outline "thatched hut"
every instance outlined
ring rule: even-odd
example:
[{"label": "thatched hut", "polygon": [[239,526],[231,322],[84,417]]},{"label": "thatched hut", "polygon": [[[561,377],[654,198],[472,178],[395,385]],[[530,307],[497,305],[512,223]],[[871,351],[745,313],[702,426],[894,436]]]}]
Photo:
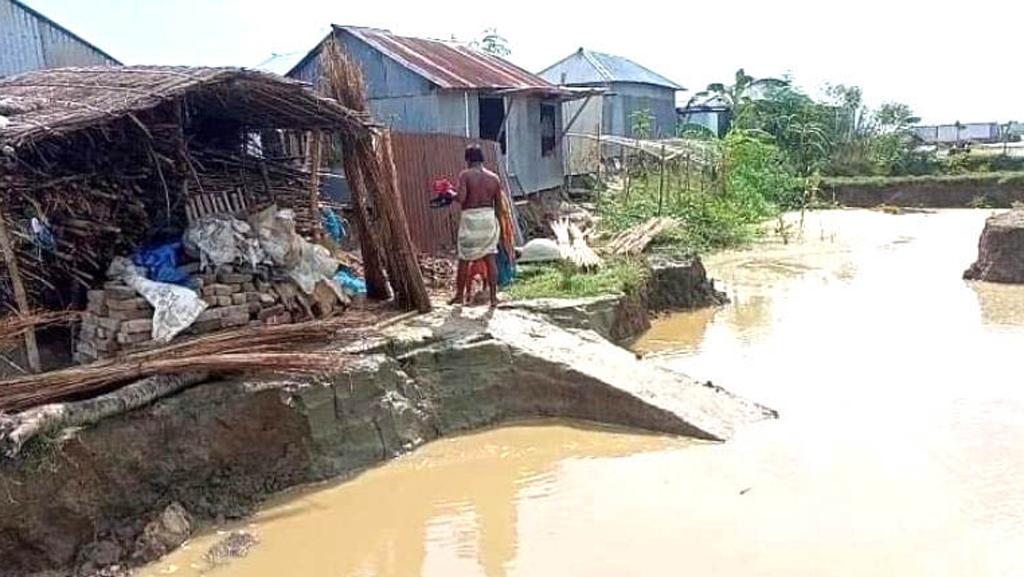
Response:
[{"label": "thatched hut", "polygon": [[0,80],[0,225],[4,265],[0,270],[0,300],[5,308],[24,314],[42,308],[54,310],[81,308],[86,290],[102,283],[102,276],[113,255],[126,253],[165,230],[179,230],[196,215],[220,209],[254,208],[271,204],[294,209],[300,232],[316,227],[315,186],[301,156],[285,157],[283,138],[301,144],[308,130],[367,138],[373,129],[367,116],[313,93],[302,83],[265,73],[235,68],[142,67],[96,67],[39,71]]}]

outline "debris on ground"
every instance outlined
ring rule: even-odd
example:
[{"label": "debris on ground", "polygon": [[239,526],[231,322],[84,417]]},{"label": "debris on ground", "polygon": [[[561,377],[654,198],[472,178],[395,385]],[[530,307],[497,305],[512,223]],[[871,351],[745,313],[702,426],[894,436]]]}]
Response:
[{"label": "debris on ground", "polygon": [[621,232],[612,237],[605,247],[605,252],[612,255],[623,256],[636,256],[644,252],[649,244],[660,234],[678,225],[678,220],[668,217],[654,217],[644,222]]}]

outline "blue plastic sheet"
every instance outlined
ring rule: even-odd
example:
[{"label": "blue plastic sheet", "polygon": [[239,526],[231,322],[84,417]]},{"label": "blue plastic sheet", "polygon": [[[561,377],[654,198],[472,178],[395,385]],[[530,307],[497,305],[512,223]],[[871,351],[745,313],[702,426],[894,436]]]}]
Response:
[{"label": "blue plastic sheet", "polygon": [[329,208],[321,208],[321,220],[322,226],[332,240],[336,243],[341,243],[347,234],[343,220],[339,217],[335,211]]},{"label": "blue plastic sheet", "polygon": [[366,285],[364,280],[356,276],[350,268],[344,266],[334,275],[334,280],[347,292],[357,295],[365,295],[367,291]]},{"label": "blue plastic sheet", "polygon": [[136,266],[145,268],[147,278],[154,281],[185,286],[189,286],[190,280],[188,276],[177,268],[178,255],[181,253],[182,245],[179,241],[140,249],[130,258]]}]

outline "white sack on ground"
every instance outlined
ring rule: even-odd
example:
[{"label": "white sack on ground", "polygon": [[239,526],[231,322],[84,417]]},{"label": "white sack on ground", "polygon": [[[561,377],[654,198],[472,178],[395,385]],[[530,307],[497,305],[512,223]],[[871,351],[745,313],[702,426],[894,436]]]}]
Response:
[{"label": "white sack on ground", "polygon": [[116,257],[111,264],[108,274],[111,278],[118,277],[126,284],[131,287],[150,303],[154,307],[153,324],[151,336],[156,343],[165,344],[194,323],[196,319],[208,306],[195,291],[181,286],[149,280],[143,275],[142,270],[123,257]]}]

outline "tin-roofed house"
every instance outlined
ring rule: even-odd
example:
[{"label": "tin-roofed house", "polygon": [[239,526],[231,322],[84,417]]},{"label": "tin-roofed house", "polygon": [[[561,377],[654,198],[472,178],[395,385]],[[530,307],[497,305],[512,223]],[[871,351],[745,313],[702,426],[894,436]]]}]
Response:
[{"label": "tin-roofed house", "polygon": [[513,194],[522,195],[559,187],[563,184],[564,172],[560,141],[563,129],[561,103],[576,96],[580,92],[558,87],[496,56],[449,42],[399,36],[385,30],[335,25],[329,35],[289,72],[288,76],[316,84],[320,76],[319,55],[324,43],[333,36],[340,48],[359,64],[364,73],[369,103],[376,119],[399,133],[444,134],[495,141],[501,144]]},{"label": "tin-roofed house", "polygon": [[30,71],[62,67],[116,65],[121,64],[116,59],[18,0],[0,0],[0,77],[12,75]]},{"label": "tin-roofed house", "polygon": [[[591,137],[603,135],[634,137],[634,118],[643,111],[650,111],[649,138],[674,138],[676,131],[676,93],[686,89],[667,78],[627,58],[580,48],[578,51],[543,70],[539,75],[549,82],[562,86],[600,88],[605,91],[602,97],[585,102],[568,103],[563,112],[567,118],[577,118],[571,132]],[[592,171],[596,158],[583,158],[596,156],[596,142],[589,138],[574,138],[571,142],[570,171],[575,174]]]}]

